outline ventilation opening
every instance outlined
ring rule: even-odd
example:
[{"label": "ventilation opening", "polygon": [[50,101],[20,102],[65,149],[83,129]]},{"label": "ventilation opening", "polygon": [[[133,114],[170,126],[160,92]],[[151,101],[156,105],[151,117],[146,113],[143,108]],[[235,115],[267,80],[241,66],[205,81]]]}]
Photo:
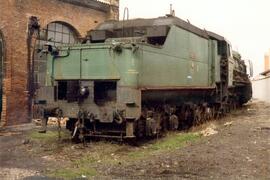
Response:
[{"label": "ventilation opening", "polygon": [[101,105],[106,103],[107,102],[117,101],[116,100],[116,93],[117,83],[115,82],[100,82],[96,81],[98,82],[94,82],[94,100],[97,105]]}]

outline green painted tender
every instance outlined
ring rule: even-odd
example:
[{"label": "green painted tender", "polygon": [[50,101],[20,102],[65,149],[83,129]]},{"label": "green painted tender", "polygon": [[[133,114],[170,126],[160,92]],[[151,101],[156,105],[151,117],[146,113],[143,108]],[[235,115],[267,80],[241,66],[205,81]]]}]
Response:
[{"label": "green painted tender", "polygon": [[139,19],[124,21],[111,21],[103,23],[94,30],[90,31],[85,44],[59,47],[60,48],[49,47],[50,53],[47,65],[46,87],[41,90],[44,96],[39,96],[39,100],[47,102],[41,106],[52,115],[55,109],[61,109],[63,115],[70,118],[67,127],[74,132],[74,138],[79,132],[87,136],[115,137],[128,138],[152,136],[166,129],[178,129],[197,124],[213,116],[217,116],[240,104],[246,103],[251,97],[250,82],[246,73],[246,68],[241,58],[234,57],[229,44],[224,38],[214,33],[200,29],[176,17],[163,17],[154,19]]},{"label": "green painted tender", "polygon": [[[215,60],[209,57],[218,55],[209,47],[213,41],[199,37],[179,28],[172,26],[165,43],[162,47],[152,45],[145,43],[132,42],[132,38],[129,43],[123,43],[118,39],[113,39],[107,43],[101,44],[88,44],[69,47],[62,47],[59,53],[64,54],[70,53],[68,57],[57,57],[53,60],[48,61],[48,70],[49,77],[53,74],[55,80],[75,80],[79,79],[84,80],[105,80],[109,79],[114,80],[119,80],[120,86],[132,86],[141,88],[146,87],[195,87],[204,87],[213,86],[215,81],[211,75],[215,66]],[[121,49],[121,53],[115,50],[116,47]]]}]

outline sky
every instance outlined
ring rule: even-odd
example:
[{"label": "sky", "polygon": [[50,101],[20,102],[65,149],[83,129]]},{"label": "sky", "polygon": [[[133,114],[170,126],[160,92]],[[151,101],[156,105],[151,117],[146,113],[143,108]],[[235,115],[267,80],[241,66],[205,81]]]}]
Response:
[{"label": "sky", "polygon": [[176,14],[176,16],[184,20],[189,20],[191,24],[198,26],[198,27],[212,31],[221,35],[231,42],[233,49],[239,51],[243,58],[246,59],[252,60],[254,67],[254,75],[258,74],[264,70],[264,54],[269,51],[270,45],[270,0],[120,0],[120,19],[123,19],[124,8],[129,7],[129,19],[138,18],[152,18],[162,16],[169,13],[170,8],[170,4],[172,4]]}]

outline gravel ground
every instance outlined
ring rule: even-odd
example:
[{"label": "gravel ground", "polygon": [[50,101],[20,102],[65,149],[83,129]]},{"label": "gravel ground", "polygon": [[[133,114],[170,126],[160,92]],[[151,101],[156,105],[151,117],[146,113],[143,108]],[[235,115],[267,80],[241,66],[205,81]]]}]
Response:
[{"label": "gravel ground", "polygon": [[[98,173],[90,179],[100,179],[227,179],[270,179],[270,104],[254,101],[237,111],[220,120],[210,122],[193,129],[194,132],[203,132],[205,136],[196,141],[189,143],[183,147],[166,151],[156,154],[154,153],[139,160],[129,159],[127,163],[111,164],[106,164],[99,161],[93,167]],[[82,153],[86,151],[94,151],[94,148],[84,149],[74,148],[74,145],[67,143],[65,148],[69,148],[73,151],[60,150],[58,155],[52,154],[46,155],[37,150],[44,149],[42,144],[28,142],[26,134],[34,127],[27,125],[9,129],[0,130],[0,179],[6,180],[21,179],[50,179],[45,177],[41,178],[45,173],[47,169],[58,168],[71,162],[70,159],[55,160],[57,156],[64,152],[71,152]],[[145,146],[136,147],[132,147],[125,145],[92,143],[91,146],[96,146],[100,149],[113,147],[122,151],[131,151],[145,148]],[[118,159],[122,158],[120,153]]]},{"label": "gravel ground", "polygon": [[128,167],[116,168],[112,169],[111,174],[117,177],[127,177],[131,179],[135,177],[142,179],[154,178],[163,179],[242,179],[270,179],[270,105],[262,102],[254,102],[256,103],[251,103],[241,110],[238,111],[219,121],[212,122],[210,126],[216,126],[217,134],[203,138],[199,141],[177,151],[165,153],[161,156],[152,157],[152,159],[146,159],[138,163],[133,164]]}]

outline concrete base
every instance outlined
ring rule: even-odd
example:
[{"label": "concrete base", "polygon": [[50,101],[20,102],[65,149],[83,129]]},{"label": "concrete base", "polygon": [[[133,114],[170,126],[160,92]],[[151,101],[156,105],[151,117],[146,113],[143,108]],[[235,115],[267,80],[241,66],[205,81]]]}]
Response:
[{"label": "concrete base", "polygon": [[253,93],[253,98],[259,99],[259,100],[263,101],[270,102],[270,76],[267,77],[262,79],[252,81]]}]

